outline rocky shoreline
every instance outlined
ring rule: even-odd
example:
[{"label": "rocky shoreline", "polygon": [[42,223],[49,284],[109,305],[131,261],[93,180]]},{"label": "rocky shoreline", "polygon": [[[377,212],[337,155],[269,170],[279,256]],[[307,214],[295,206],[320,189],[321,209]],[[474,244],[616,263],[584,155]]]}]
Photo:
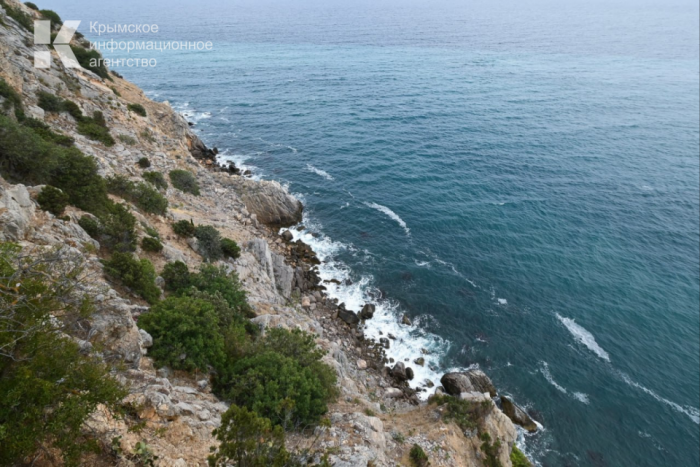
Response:
[{"label": "rocky shoreline", "polygon": [[[32,36],[0,7],[0,78],[20,96],[26,114],[72,140],[77,149],[94,159],[103,178],[118,175],[140,183],[145,170],[138,162],[147,157],[150,172],[191,171],[201,188],[200,196],[167,186],[163,193],[169,204],[165,215],[144,213],[134,202],[112,196],[129,207],[137,221],[134,229],[141,238],[155,233],[163,244],[160,253],[136,247],[135,256],[151,261],[156,271],[162,271],[165,264],[179,260],[195,271],[204,263],[198,243],[175,235],[171,224],[181,220],[214,227],[241,246],[240,258],[219,260],[217,264],[238,275],[262,332],[271,327],[297,328],[317,335],[317,343],[326,353],[322,360],[336,371],[340,396],[328,409],[328,425],[309,432],[290,433],[286,438],[290,448],[307,448],[324,455],[336,467],[408,465],[410,448],[415,444],[429,454],[430,466],[481,466],[493,461],[509,467],[517,432],[512,420],[531,430],[534,422],[508,398],[500,397],[487,376],[478,370],[446,375],[435,393],[482,406],[476,429],[467,429],[446,418],[446,404],[422,402],[410,384],[414,365],[421,365],[422,353],[410,362],[392,362],[385,353],[391,338],[367,339],[362,323],[373,318],[374,304],[352,311],[325,292],[334,281],[324,282],[317,271],[321,261],[310,246],[279,230],[283,227],[298,226],[304,206],[276,181],[254,181],[231,165],[220,167],[216,162],[217,150],[208,148],[168,103],[153,102],[136,86],[113,73],[106,79],[88,70],[64,68],[49,47],[32,45]],[[96,309],[83,334],[74,337],[86,352],[98,348],[103,361],[118,365],[114,376],[130,390],[124,402],[133,409],[128,417],[118,418],[103,408],[94,413],[84,428],[113,454],[85,458],[83,465],[138,465],[127,456],[116,456],[115,452],[134,453],[138,443],[144,443],[157,457],[154,466],[205,466],[210,447],[217,444],[211,431],[219,426],[229,404],[212,395],[209,376],[155,368],[148,354],[154,339],[135,325],[140,315],[147,313],[150,305],[130,289],[105,278],[100,246],[78,223],[87,213],[69,205],[61,218],[40,209],[37,198],[43,186],[16,185],[0,178],[0,241],[17,243],[26,251],[64,250],[83,260],[97,299]],[[115,143],[110,146],[84,136],[68,112],[46,112],[37,104],[41,92],[72,100],[87,116],[99,112]],[[55,65],[47,70],[33,67],[34,50],[53,53]],[[3,1],[30,16],[38,13],[14,0]],[[497,443],[498,449],[486,452],[480,433]],[[143,106],[143,115],[130,112],[129,105]],[[0,97],[0,111],[7,110],[6,98]],[[55,465],[46,458],[42,465]],[[163,278],[155,284],[163,287]]]}]

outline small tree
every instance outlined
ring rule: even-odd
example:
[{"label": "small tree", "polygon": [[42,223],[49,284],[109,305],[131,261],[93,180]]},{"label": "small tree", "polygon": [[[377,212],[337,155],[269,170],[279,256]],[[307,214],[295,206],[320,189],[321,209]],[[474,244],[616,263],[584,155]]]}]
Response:
[{"label": "small tree", "polygon": [[161,293],[160,289],[155,285],[155,280],[156,276],[154,267],[150,261],[146,259],[139,260],[135,258],[129,253],[115,252],[109,260],[104,261],[105,271],[106,274],[121,281],[126,286],[131,288],[149,303],[153,304],[157,302]]},{"label": "small tree", "polygon": [[141,246],[144,251],[154,252],[157,253],[163,251],[163,245],[157,238],[151,237],[144,237],[141,242]]},{"label": "small tree", "polygon": [[189,269],[185,263],[181,261],[167,263],[165,266],[160,276],[165,280],[165,289],[172,292],[177,292],[187,288],[191,285]]},{"label": "small tree", "polygon": [[58,216],[62,215],[65,208],[69,202],[69,196],[61,190],[50,185],[46,185],[42,189],[37,198],[38,203],[42,209]]},{"label": "small tree", "polygon": [[235,241],[228,238],[222,238],[221,243],[221,248],[224,256],[229,257],[235,259],[240,257],[240,249],[238,245]]},{"label": "small tree", "polygon": [[189,238],[194,236],[196,229],[195,224],[191,221],[184,220],[180,220],[172,224],[173,231],[180,237]]},{"label": "small tree", "polygon": [[191,172],[184,170],[178,170],[180,169],[170,171],[169,175],[172,185],[179,190],[199,196],[200,194],[200,190],[199,185],[195,177]]},{"label": "small tree", "polygon": [[201,225],[196,227],[194,234],[198,241],[198,249],[203,258],[209,261],[214,261],[222,258],[223,256],[222,243],[220,234],[218,230],[212,226]]},{"label": "small tree", "polygon": [[139,317],[138,325],[149,333],[154,339],[153,347],[149,350],[149,354],[154,358],[159,365],[168,366],[175,369],[207,371],[208,367],[220,365],[224,358],[224,342],[218,328],[218,320],[213,306],[208,301],[187,297],[170,297],[152,307],[150,311]]},{"label": "small tree", "polygon": [[209,466],[213,467],[233,465],[251,467],[281,467],[290,465],[291,457],[285,448],[284,432],[279,426],[273,427],[270,420],[259,416],[245,408],[232,405],[222,417],[221,424],[213,433],[221,444],[208,459]]}]

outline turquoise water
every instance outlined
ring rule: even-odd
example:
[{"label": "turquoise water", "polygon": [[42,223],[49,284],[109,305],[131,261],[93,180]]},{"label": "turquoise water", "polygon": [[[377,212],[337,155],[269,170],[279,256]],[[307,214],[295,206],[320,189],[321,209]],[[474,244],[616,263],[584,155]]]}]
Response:
[{"label": "turquoise water", "polygon": [[[478,364],[543,425],[543,430],[518,441],[539,464],[550,466],[690,466],[699,464],[700,304],[698,5],[691,2],[601,3],[507,2],[498,4],[445,2],[313,3],[131,2],[107,8],[84,1],[51,5],[66,19],[160,24],[158,39],[213,40],[213,52],[143,53],[159,59],[155,69],[120,69],[125,76],[188,116],[207,143],[263,178],[283,181],[306,202],[305,226],[320,237],[304,236],[325,257],[322,274],[352,281],[330,292],[355,307],[369,299],[381,306],[367,333],[392,332],[399,338],[390,350],[396,358],[416,358],[422,346],[433,351],[415,381],[437,377],[447,369]],[[405,312],[417,326],[403,328],[395,322]]]}]

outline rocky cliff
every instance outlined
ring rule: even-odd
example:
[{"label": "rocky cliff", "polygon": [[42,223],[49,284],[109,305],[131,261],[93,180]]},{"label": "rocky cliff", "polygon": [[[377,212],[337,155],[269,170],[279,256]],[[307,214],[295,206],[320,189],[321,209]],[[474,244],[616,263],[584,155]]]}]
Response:
[{"label": "rocky cliff", "polygon": [[[326,297],[314,269],[315,255],[306,247],[278,234],[279,227],[299,223],[303,207],[278,182],[249,180],[235,170],[217,168],[210,150],[191,132],[188,123],[167,104],[150,101],[139,88],[113,73],[108,81],[85,69],[66,69],[55,56],[52,69],[33,68],[33,51],[49,51],[48,46],[33,45],[32,36],[0,7],[0,77],[20,96],[26,112],[58,133],[73,138],[76,147],[96,160],[101,176],[121,175],[139,181],[143,172],[137,161],[147,156],[152,170],[164,173],[181,168],[194,174],[201,188],[199,197],[170,187],[164,192],[170,207],[165,215],[147,214],[132,202],[130,207],[137,219],[136,232],[157,231],[164,247],[160,254],[136,249],[137,256],[149,259],[159,272],[167,261],[182,261],[195,270],[203,261],[195,241],[186,242],[172,232],[171,224],[180,219],[213,226],[243,247],[239,259],[220,260],[220,264],[239,275],[256,316],[253,320],[263,329],[271,327],[299,328],[316,334],[318,345],[328,352],[323,360],[337,371],[340,396],[327,413],[331,425],[306,434],[292,433],[286,439],[291,448],[310,447],[326,453],[332,466],[371,466],[409,465],[409,451],[414,444],[421,446],[434,466],[481,466],[490,461],[476,430],[467,430],[446,416],[447,405],[419,403],[402,376],[386,367],[380,344],[365,340],[358,319],[347,319],[344,308]],[[148,311],[149,305],[128,289],[105,279],[99,245],[77,222],[85,212],[70,206],[60,218],[38,208],[37,199],[41,186],[14,185],[0,178],[0,241],[17,243],[29,251],[59,246],[85,258],[97,299],[97,309],[81,342],[86,347],[98,346],[105,361],[118,364],[118,379],[130,389],[127,398],[137,410],[138,430],[127,420],[101,409],[92,415],[84,428],[129,453],[143,440],[157,456],[156,465],[170,466],[205,465],[210,446],[217,444],[211,434],[229,405],[212,394],[208,377],[155,368],[147,353],[153,339],[136,325],[137,318]],[[517,435],[515,426],[491,398],[497,394],[486,375],[473,373],[446,378],[444,390],[457,399],[475,401],[483,406],[478,423],[480,430],[500,445],[495,455],[502,466],[511,466],[510,453]],[[99,111],[116,143],[111,147],[82,135],[68,112],[46,112],[37,104],[40,91],[74,101],[87,116]],[[84,465],[111,465],[115,459],[97,455],[84,459]],[[4,3],[36,18],[39,13],[11,0]],[[128,104],[140,104],[145,110],[145,117],[128,110]],[[0,110],[12,116],[7,97],[0,97]],[[123,457],[117,463],[126,465],[135,463]]]}]

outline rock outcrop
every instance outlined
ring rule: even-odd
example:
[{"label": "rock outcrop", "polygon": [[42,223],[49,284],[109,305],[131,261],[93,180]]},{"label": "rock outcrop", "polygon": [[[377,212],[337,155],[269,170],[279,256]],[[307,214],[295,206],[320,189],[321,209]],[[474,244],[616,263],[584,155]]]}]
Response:
[{"label": "rock outcrop", "polygon": [[495,387],[487,375],[480,370],[476,369],[472,369],[465,372],[455,372],[447,373],[441,378],[441,382],[447,394],[459,397],[460,394],[473,392],[484,393],[489,393],[491,397],[495,397],[497,393]]},{"label": "rock outcrop", "polygon": [[228,185],[242,200],[249,211],[257,216],[257,220],[266,225],[274,227],[284,227],[293,225],[301,222],[303,207],[301,202],[289,194],[286,188],[276,181],[257,181],[239,177],[229,179]]},{"label": "rock outcrop", "polygon": [[527,413],[520,407],[514,403],[506,396],[501,396],[500,400],[503,413],[516,424],[521,426],[530,432],[534,432],[538,429],[537,425]]}]

